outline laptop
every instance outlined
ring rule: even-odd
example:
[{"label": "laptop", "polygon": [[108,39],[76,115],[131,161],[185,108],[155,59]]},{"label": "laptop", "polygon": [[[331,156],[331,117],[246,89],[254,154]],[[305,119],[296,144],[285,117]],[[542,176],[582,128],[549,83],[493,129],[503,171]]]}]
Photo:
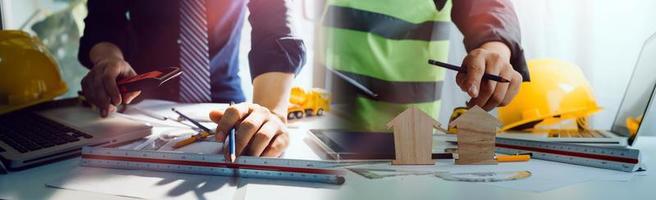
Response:
[{"label": "laptop", "polygon": [[123,118],[110,116],[102,119],[97,112],[88,107],[84,106],[75,98],[66,99],[47,102],[16,111],[0,115],[0,162],[10,171],[23,169],[79,155],[81,148],[86,145],[95,146],[107,146],[116,145],[143,138],[151,134],[152,125]]},{"label": "laptop", "polygon": [[656,92],[656,55],[656,36],[656,32],[644,43],[620,106],[610,130],[589,130],[568,132],[566,131],[554,133],[555,132],[531,133],[516,131],[509,131],[497,136],[501,138],[524,139],[529,140],[584,144],[616,146],[629,146],[633,144],[638,132],[646,133],[651,131],[652,135],[656,130],[656,123],[643,123],[646,121],[654,122],[654,114],[656,114]]}]

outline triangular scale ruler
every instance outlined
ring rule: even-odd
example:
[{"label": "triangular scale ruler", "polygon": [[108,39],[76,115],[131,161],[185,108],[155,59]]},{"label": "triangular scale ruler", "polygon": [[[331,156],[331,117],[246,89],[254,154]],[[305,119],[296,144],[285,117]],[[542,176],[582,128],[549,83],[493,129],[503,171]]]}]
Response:
[{"label": "triangular scale ruler", "polygon": [[172,152],[144,151],[120,149],[96,147],[83,147],[81,166],[126,169],[151,170],[158,171],[225,176],[234,176],[250,178],[259,178],[285,180],[313,182],[336,184],[340,185],[344,183],[344,171],[337,169],[328,169],[339,166],[339,163],[320,161],[252,157],[246,156],[240,156],[235,163],[226,162],[224,155],[212,154],[203,154]]},{"label": "triangular scale ruler", "polygon": [[644,170],[639,163],[640,153],[638,149],[614,147],[609,147],[586,145],[565,143],[534,141],[517,139],[501,138],[496,137],[496,152],[506,154],[512,154],[531,153],[533,158],[579,165],[608,169],[629,172]]}]

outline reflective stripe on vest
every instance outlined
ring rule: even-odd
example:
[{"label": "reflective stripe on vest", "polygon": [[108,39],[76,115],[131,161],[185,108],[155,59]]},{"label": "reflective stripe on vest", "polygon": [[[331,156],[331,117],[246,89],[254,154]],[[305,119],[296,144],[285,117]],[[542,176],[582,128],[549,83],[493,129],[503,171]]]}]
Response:
[{"label": "reflective stripe on vest", "polygon": [[353,128],[372,130],[386,130],[385,124],[396,115],[411,106],[417,107],[434,117],[437,117],[444,70],[427,64],[428,58],[444,61],[448,59],[449,37],[451,1],[447,1],[441,10],[437,9],[433,0],[330,0],[323,19],[327,38],[327,51],[325,65],[352,78],[379,95],[375,98],[360,96],[356,98],[354,114],[351,122],[358,125]]}]

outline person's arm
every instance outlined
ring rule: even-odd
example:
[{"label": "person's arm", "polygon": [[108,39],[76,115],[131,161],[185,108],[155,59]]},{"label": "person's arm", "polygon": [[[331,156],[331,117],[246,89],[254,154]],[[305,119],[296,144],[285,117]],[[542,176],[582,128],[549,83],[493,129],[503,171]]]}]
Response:
[{"label": "person's arm", "polygon": [[91,0],[87,2],[88,14],[85,20],[85,28],[83,37],[80,40],[80,44],[78,58],[81,64],[90,69],[90,70],[81,82],[82,91],[87,100],[98,108],[101,116],[106,117],[108,113],[116,110],[116,106],[122,103],[128,103],[137,96],[140,92],[133,92],[122,94],[119,93],[116,83],[116,79],[126,77],[135,76],[136,74],[130,65],[126,62],[122,49],[127,49],[127,35],[128,29],[126,13],[127,9],[126,1],[122,0],[109,1],[97,0]]},{"label": "person's arm", "polygon": [[290,73],[272,72],[262,74],[253,80],[253,103],[263,106],[267,108],[279,117],[285,122],[286,122],[287,111],[290,92],[294,75]]},{"label": "person's arm", "polygon": [[248,5],[250,12],[249,21],[253,28],[251,34],[252,39],[251,48],[249,55],[251,74],[253,80],[254,92],[253,102],[269,109],[286,121],[287,108],[290,88],[295,74],[297,74],[305,63],[306,56],[304,43],[301,39],[294,36],[291,28],[289,7],[290,1],[286,0],[251,0]]},{"label": "person's arm", "polygon": [[[251,0],[248,5],[250,12],[249,20],[252,27],[251,41],[252,45],[249,55],[250,70],[253,82],[253,104],[245,103],[235,105],[223,111],[214,111],[210,113],[210,118],[217,123],[217,140],[224,141],[230,127],[237,128],[236,137],[236,155],[246,154],[256,156],[279,156],[287,148],[289,141],[288,133],[286,127],[286,115],[291,84],[294,77],[305,63],[305,49],[303,41],[293,36],[289,17],[288,0]],[[224,153],[228,149],[224,146]]]},{"label": "person's arm", "polygon": [[[128,23],[126,15],[127,9],[127,4],[126,0],[114,0],[110,1],[100,0],[89,0],[87,3],[88,14],[84,20],[85,24],[83,35],[80,39],[80,44],[78,54],[78,59],[82,65],[90,69],[94,67],[94,62],[91,57],[92,51],[97,44],[104,43],[109,43],[118,48],[119,52],[122,49],[127,49],[128,44],[127,40],[128,34]],[[120,57],[123,58],[122,51]]]},{"label": "person's arm", "polygon": [[[463,66],[467,68],[468,74],[458,73],[456,80],[460,88],[473,98],[468,102],[468,106],[478,105],[486,110],[490,110],[498,106],[504,106],[510,103],[519,90],[521,82],[530,80],[524,55],[523,50],[520,44],[521,39],[519,22],[511,2],[507,0],[481,0],[477,1],[453,1],[452,19],[464,36],[464,43],[468,53],[463,62]],[[501,76],[511,81],[509,83],[504,83],[482,80],[483,72]]]}]

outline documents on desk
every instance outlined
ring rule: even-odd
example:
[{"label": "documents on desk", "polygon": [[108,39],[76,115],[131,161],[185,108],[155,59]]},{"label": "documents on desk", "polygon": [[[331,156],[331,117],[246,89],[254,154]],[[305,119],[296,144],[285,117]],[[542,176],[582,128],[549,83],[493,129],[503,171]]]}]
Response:
[{"label": "documents on desk", "polygon": [[[497,165],[456,166],[452,160],[439,161],[436,165],[424,166],[392,166],[388,163],[366,163],[350,167],[361,169],[398,169],[404,171],[404,174],[393,174],[377,179],[369,179],[349,171],[346,176],[346,184],[339,186],[326,184],[288,181],[185,174],[149,171],[80,167],[69,172],[61,178],[47,183],[48,187],[87,191],[139,198],[155,199],[172,198],[243,199],[245,195],[249,197],[255,197],[284,189],[285,193],[292,192],[296,195],[307,194],[313,197],[330,199],[333,195],[356,190],[361,187],[385,189],[410,182],[439,185],[446,181],[453,182],[435,176],[434,172],[447,173],[496,172],[530,171],[530,177],[511,181],[474,183],[533,192],[542,192],[588,181],[629,181],[636,173],[624,172],[532,159],[528,162],[510,163],[501,163]],[[122,149],[172,150],[170,138],[184,138],[185,134],[196,133],[188,127],[172,120],[154,119],[138,111],[128,109],[125,115],[164,124],[169,126],[155,126],[152,137],[121,147]],[[145,101],[132,108],[151,111],[150,115],[155,114],[173,118],[177,116],[169,110],[173,107],[200,119],[207,118],[209,110],[225,108],[226,104],[203,104],[190,106],[161,101]],[[317,160],[321,158],[312,152],[306,140],[305,128],[289,129],[298,132],[290,133],[290,145],[283,158],[312,159]],[[219,153],[223,144],[205,140],[177,150],[202,153]]]},{"label": "documents on desk", "polygon": [[[78,167],[61,178],[45,184],[50,187],[95,192],[114,195],[152,199],[175,198],[241,199],[246,191],[269,190],[273,187],[284,187],[296,194],[309,192],[315,195],[319,193],[327,193],[318,196],[328,198],[330,192],[334,191],[335,186],[318,183],[242,178],[161,172],[138,170],[130,170],[84,167]],[[178,149],[173,149],[172,145],[190,135],[196,133],[189,127],[176,121],[177,115],[170,110],[173,107],[199,121],[209,121],[209,110],[226,109],[227,104],[201,104],[187,105],[157,100],[147,100],[127,108],[125,112],[117,115],[151,123],[154,127],[153,134],[149,137],[121,147],[118,149],[164,151],[177,151],[207,154],[221,154],[222,144],[211,140],[198,142]],[[303,142],[302,134],[292,134],[291,143],[302,144],[298,146],[290,146],[290,150],[307,154],[312,152]],[[316,155],[304,155],[297,153],[283,155],[300,159],[319,159]],[[210,121],[207,126],[213,129],[216,125]]]},{"label": "documents on desk", "polygon": [[[229,106],[228,104],[210,103],[184,104],[162,100],[153,100],[149,99],[133,105],[129,105],[122,114],[132,117],[137,117],[138,119],[147,120],[155,122],[165,122],[179,119],[179,115],[172,111],[171,108],[174,108],[179,111],[186,114],[193,119],[200,122],[211,122],[209,115],[209,110],[220,110],[225,109]],[[114,113],[120,115],[122,113]]]}]

